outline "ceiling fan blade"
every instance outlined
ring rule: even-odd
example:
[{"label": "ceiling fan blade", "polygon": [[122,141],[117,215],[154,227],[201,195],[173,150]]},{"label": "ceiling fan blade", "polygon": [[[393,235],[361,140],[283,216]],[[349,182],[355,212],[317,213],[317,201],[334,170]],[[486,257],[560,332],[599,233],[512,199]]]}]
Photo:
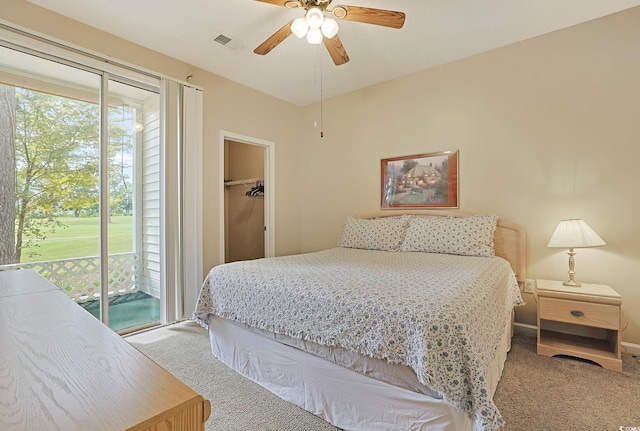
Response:
[{"label": "ceiling fan blade", "polygon": [[323,42],[335,64],[338,66],[346,63],[349,61],[349,57],[341,41],[337,35],[330,39],[323,37]]},{"label": "ceiling fan blade", "polygon": [[254,53],[261,55],[266,55],[289,36],[292,34],[291,27],[292,20],[277,31],[254,50]]},{"label": "ceiling fan blade", "polygon": [[354,6],[344,6],[340,5],[335,7],[330,11],[336,18],[346,20],[372,24],[394,28],[402,28],[405,21],[405,14],[401,12],[379,9]]},{"label": "ceiling fan blade", "polygon": [[272,4],[278,6],[286,7],[291,8],[302,7],[302,6],[298,0],[255,0],[262,2]]}]

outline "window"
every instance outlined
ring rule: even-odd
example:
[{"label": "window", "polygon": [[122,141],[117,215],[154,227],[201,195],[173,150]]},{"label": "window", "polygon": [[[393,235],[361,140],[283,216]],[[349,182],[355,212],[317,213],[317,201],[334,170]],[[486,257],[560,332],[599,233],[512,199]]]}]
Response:
[{"label": "window", "polygon": [[161,283],[162,228],[160,224],[162,163],[161,158],[161,132],[160,79],[145,77],[138,82],[129,71],[122,75],[25,49],[6,43],[0,49],[0,165],[0,270],[34,269],[54,283],[73,300],[117,331],[159,321],[162,296],[166,294]]}]

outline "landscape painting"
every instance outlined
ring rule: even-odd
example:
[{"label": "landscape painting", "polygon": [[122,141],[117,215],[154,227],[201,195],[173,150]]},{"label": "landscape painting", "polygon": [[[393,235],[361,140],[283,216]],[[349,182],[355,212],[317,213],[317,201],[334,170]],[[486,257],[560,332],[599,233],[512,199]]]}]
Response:
[{"label": "landscape painting", "polygon": [[391,158],[381,160],[381,209],[395,208],[458,208],[458,150],[446,151]]}]

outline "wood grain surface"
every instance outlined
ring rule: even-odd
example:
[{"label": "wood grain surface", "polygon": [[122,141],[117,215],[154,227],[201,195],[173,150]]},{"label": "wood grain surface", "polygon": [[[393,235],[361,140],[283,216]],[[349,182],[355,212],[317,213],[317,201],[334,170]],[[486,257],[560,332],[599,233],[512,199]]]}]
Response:
[{"label": "wood grain surface", "polygon": [[[203,423],[208,416],[208,402],[172,375],[141,353],[71,300],[41,277],[34,277],[31,271],[21,270],[14,274],[0,273],[0,286],[7,285],[9,277],[12,283],[24,283],[24,291],[37,292],[0,297],[0,429],[4,431],[41,431],[45,430],[78,431],[165,429],[203,429]],[[197,426],[182,417],[185,410],[195,412]],[[181,426],[174,426],[173,422],[182,422]]]}]

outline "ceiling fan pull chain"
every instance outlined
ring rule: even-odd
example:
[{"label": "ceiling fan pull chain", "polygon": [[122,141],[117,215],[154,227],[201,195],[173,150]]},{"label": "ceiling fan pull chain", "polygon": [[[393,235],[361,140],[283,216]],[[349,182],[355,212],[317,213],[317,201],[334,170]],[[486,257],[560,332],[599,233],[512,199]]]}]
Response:
[{"label": "ceiling fan pull chain", "polygon": [[323,83],[323,79],[322,58],[322,52],[320,52],[317,57],[318,57],[320,66],[320,137],[323,138]]}]

